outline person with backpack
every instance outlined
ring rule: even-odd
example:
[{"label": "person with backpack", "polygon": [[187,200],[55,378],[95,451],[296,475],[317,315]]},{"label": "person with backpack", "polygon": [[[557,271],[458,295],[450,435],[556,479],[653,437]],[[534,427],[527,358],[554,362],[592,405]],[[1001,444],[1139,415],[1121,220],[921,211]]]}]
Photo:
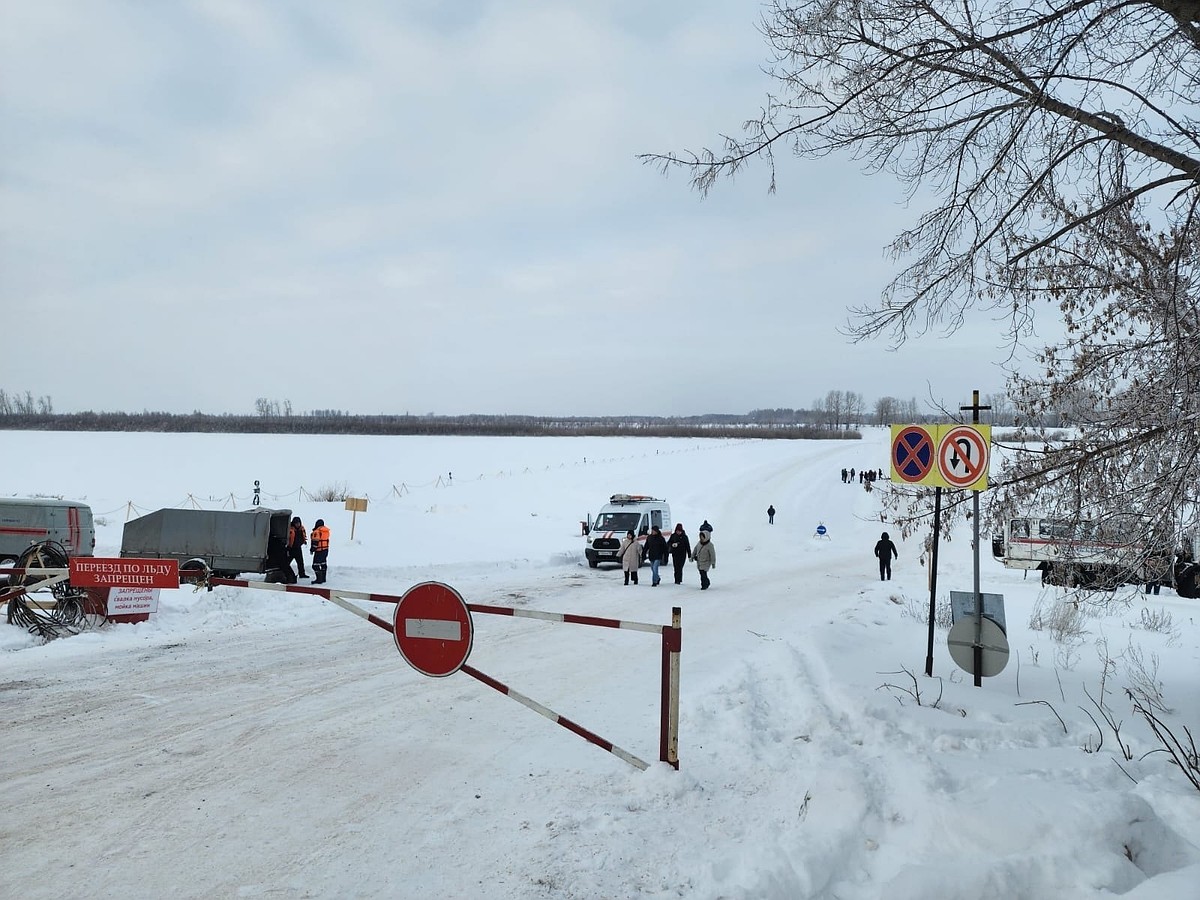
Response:
[{"label": "person with backpack", "polygon": [[312,554],[312,567],[315,577],[314,584],[322,584],[326,582],[327,574],[327,562],[330,540],[330,530],[325,524],[323,519],[317,519],[310,537],[310,547]]},{"label": "person with backpack", "polygon": [[891,560],[898,557],[898,552],[895,544],[891,541],[887,532],[882,532],[880,540],[875,544],[874,553],[878,560],[881,581],[891,580]]},{"label": "person with backpack", "polygon": [[684,564],[691,556],[691,547],[690,540],[680,522],[675,527],[667,542],[668,550],[673,564],[675,585],[682,584]]},{"label": "person with backpack", "polygon": [[307,533],[299,517],[293,517],[289,526],[287,546],[289,560],[296,562],[298,578],[309,579],[310,577],[305,571],[305,565],[303,555],[303,548],[307,543]]}]

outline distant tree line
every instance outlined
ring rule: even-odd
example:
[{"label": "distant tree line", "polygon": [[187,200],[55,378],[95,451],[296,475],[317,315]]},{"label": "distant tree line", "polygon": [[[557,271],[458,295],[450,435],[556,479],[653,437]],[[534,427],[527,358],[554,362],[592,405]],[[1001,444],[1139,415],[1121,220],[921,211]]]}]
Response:
[{"label": "distant tree line", "polygon": [[799,423],[761,422],[742,415],[713,415],[686,417],[542,417],[507,415],[423,416],[401,415],[312,415],[288,416],[185,414],[146,411],[141,413],[103,413],[87,412],[67,414],[21,413],[0,414],[0,429],[21,430],[211,433],[494,436],[624,436],[792,439],[855,439],[862,436],[859,431]]},{"label": "distant tree line", "polygon": [[[870,408],[863,395],[850,391],[831,391],[807,408],[760,408],[745,414],[709,414],[694,416],[636,416],[568,417],[480,414],[454,416],[398,414],[361,415],[333,409],[295,414],[292,401],[258,397],[254,402],[254,414],[171,413],[155,411],[54,413],[51,397],[0,390],[0,429],[18,430],[191,432],[200,433],[279,433],[395,435],[630,435],[672,437],[753,437],[787,439],[859,438],[863,426],[956,421],[961,417],[957,409],[937,409],[934,404],[888,397],[879,398]],[[1018,425],[1013,407],[1005,395],[986,395],[983,402],[992,409],[983,416],[984,423],[1007,426]],[[1039,424],[1052,427],[1062,424],[1052,415]],[[1078,420],[1072,411],[1063,413],[1062,420]]]}]

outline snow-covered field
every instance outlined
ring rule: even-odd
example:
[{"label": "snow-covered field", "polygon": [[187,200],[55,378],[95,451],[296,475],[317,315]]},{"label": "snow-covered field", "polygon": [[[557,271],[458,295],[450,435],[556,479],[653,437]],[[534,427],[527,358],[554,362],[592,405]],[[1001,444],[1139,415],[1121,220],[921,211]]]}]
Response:
[{"label": "snow-covered field", "polygon": [[[840,480],[841,467],[888,467],[888,433],[871,429],[862,442],[719,442],[634,439],[465,439],[194,435],[5,433],[4,496],[62,495],[87,501],[99,519],[97,556],[117,556],[124,519],[166,505],[245,509],[257,478],[265,505],[293,508],[309,528],[321,516],[333,529],[328,588],[398,594],[422,580],[444,581],[473,602],[665,624],[679,605],[683,623],[679,772],[658,761],[642,772],[461,672],[442,680],[421,676],[404,663],[387,632],[320,598],[258,589],[166,590],[150,623],[109,627],[41,645],[19,628],[0,625],[0,896],[17,898],[302,897],[427,898],[1086,898],[1118,895],[1145,900],[1200,898],[1200,801],[1122,694],[1126,685],[1156,688],[1177,736],[1200,727],[1200,605],[1126,587],[1107,610],[1084,607],[1074,642],[1029,627],[1065,595],[996,564],[983,547],[982,589],[1004,594],[1012,656],[1005,671],[979,688],[953,664],[938,630],[934,679],[925,678],[927,573],[917,539],[901,543],[893,582],[880,583],[871,550],[882,529],[877,496]],[[660,643],[652,634],[477,614],[470,665],[650,762],[658,758]],[[694,566],[683,584],[622,586],[619,571],[584,564],[579,523],[614,491],[662,495],[693,537],[702,518],[712,521],[719,558],[712,590],[701,594]],[[972,589],[971,554],[966,531],[943,548],[938,593]],[[327,485],[371,498],[353,539],[344,505],[301,499]],[[1087,693],[1119,723],[1119,740]],[[359,603],[386,618],[388,605]]]}]

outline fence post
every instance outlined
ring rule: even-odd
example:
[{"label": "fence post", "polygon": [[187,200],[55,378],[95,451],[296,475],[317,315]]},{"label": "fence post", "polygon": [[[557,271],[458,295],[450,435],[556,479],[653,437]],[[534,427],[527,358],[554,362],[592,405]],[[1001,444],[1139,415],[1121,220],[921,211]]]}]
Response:
[{"label": "fence post", "polygon": [[672,607],[672,625],[662,630],[662,686],[660,744],[660,761],[666,762],[679,770],[678,741],[680,680],[681,622],[681,607]]}]

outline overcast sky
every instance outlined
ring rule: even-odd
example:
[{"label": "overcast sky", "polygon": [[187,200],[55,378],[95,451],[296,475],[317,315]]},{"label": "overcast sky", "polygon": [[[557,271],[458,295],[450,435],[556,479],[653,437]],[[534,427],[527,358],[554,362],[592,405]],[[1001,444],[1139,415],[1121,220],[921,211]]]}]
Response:
[{"label": "overcast sky", "polygon": [[169,3],[104,0],[0,0],[0,302],[6,335],[0,359],[0,388],[52,397],[55,410],[253,412],[256,397],[290,401],[296,412],[333,408],[359,413],[692,414],[808,406],[831,390],[966,402],[972,389],[1002,390],[1000,331],[983,320],[950,339],[931,336],[892,353],[884,342],[854,346],[838,333],[849,305],[875,301],[896,270],[883,247],[916,213],[890,178],[865,176],[852,160],[781,160],[779,193],[770,196],[766,167],[754,167],[701,200],[681,172],[667,178],[636,160],[636,154],[713,146],[756,112],[772,84],[760,69],[768,57],[754,0],[457,2],[181,0]]}]

